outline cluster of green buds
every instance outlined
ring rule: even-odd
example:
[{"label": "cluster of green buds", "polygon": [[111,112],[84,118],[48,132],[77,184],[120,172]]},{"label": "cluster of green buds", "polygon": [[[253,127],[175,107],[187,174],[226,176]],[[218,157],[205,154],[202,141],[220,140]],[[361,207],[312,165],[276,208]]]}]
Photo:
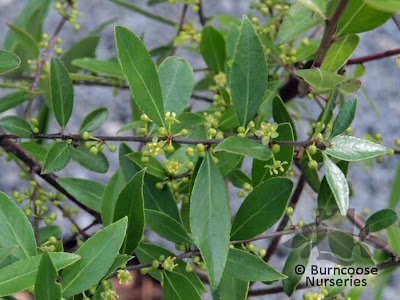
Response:
[{"label": "cluster of green buds", "polygon": [[292,220],[293,211],[294,213],[293,207],[290,206],[286,208],[285,213],[289,220],[289,225],[291,226],[287,226],[283,229],[285,230],[294,229],[297,227],[300,228],[304,227],[305,223],[303,222],[305,221],[299,220],[295,225]]},{"label": "cluster of green buds", "polygon": [[194,23],[193,22],[189,22],[189,23],[183,25],[181,30],[178,35],[174,40],[174,45],[177,46],[182,44],[187,41],[189,41],[193,44],[199,44],[201,39],[201,34],[200,32],[196,32],[196,27]]},{"label": "cluster of green buds", "polygon": [[[245,245],[245,249],[249,252],[258,254],[260,257],[264,257],[266,254],[266,250],[261,248],[262,249],[257,248],[254,244],[250,243],[246,243]],[[233,245],[230,245],[231,248],[233,248]]]},{"label": "cluster of green buds", "polygon": [[89,153],[93,155],[97,155],[100,150],[101,152],[104,148],[104,144],[107,147],[110,152],[114,152],[116,151],[116,147],[114,145],[110,145],[108,144],[104,141],[98,138],[91,136],[89,132],[88,131],[84,131],[81,136],[83,140],[85,140],[84,147],[89,150]]},{"label": "cluster of green buds", "polygon": [[[39,47],[42,48],[47,48],[49,45],[49,37],[47,33],[43,33],[41,37],[41,41],[39,43]],[[63,41],[61,38],[57,38],[55,42],[54,53],[57,55],[61,55],[63,52],[62,48],[61,48],[57,45],[61,45]]]},{"label": "cluster of green buds", "polygon": [[117,271],[117,276],[120,286],[123,282],[124,283],[128,285],[132,280],[132,276],[130,272],[128,270],[124,269],[121,269]]},{"label": "cluster of green buds", "polygon": [[239,198],[245,198],[246,196],[247,195],[243,192],[248,192],[248,193],[252,191],[253,190],[253,186],[250,183],[246,182],[244,184],[243,182],[242,188],[244,191],[241,191],[238,192],[237,195]]},{"label": "cluster of green buds", "polygon": [[255,124],[254,121],[250,121],[246,127],[241,126],[237,128],[238,136],[243,138],[246,137],[249,132],[253,133],[257,135],[255,128]]},{"label": "cluster of green buds", "polygon": [[283,64],[284,63],[286,65],[290,65],[296,63],[297,61],[297,56],[296,58],[297,50],[294,48],[290,48],[285,44],[278,46],[280,53],[279,57]]},{"label": "cluster of green buds", "polygon": [[200,270],[204,271],[206,270],[206,266],[204,260],[203,262],[199,256],[195,256],[192,258],[192,262],[199,267]]},{"label": "cluster of green buds", "polygon": [[192,11],[196,13],[199,11],[199,6],[200,0],[168,0],[169,5],[170,4],[174,4],[178,2],[180,2],[187,5],[191,6]]},{"label": "cluster of green buds", "polygon": [[60,240],[59,240],[54,236],[50,236],[46,242],[42,244],[40,248],[43,250],[47,251],[52,252],[56,251],[57,247],[56,246],[60,244]]},{"label": "cluster of green buds", "polygon": [[164,269],[168,271],[172,271],[179,265],[175,263],[176,257],[174,257],[168,256],[166,259],[164,255],[160,255],[158,260],[153,260],[150,267],[148,267],[140,269],[140,273],[143,275],[147,274],[150,270]]},{"label": "cluster of green buds", "polygon": [[171,160],[165,159],[163,162],[165,169],[167,173],[168,174],[173,176],[178,175],[179,172],[181,168],[181,164],[176,160]]},{"label": "cluster of green buds", "polygon": [[[303,299],[308,300],[321,300],[326,298],[329,293],[329,292],[326,288],[322,287],[320,291],[320,293],[312,292],[307,292],[304,294],[303,295]],[[351,298],[349,299],[345,298],[340,298],[340,299],[345,300],[351,300]],[[334,298],[338,300],[339,300],[339,298]]]},{"label": "cluster of green buds", "polygon": [[101,299],[106,300],[114,300],[119,299],[119,296],[115,290],[112,286],[107,280],[103,280],[101,284],[103,286],[104,290],[104,291],[100,293]]},{"label": "cluster of green buds", "polygon": [[262,139],[262,144],[265,145],[269,145],[270,141],[273,139],[278,137],[279,135],[279,133],[277,131],[279,125],[276,123],[272,124],[268,122],[269,123],[262,122],[259,129],[254,132],[256,136],[261,137]]},{"label": "cluster of green buds", "polygon": [[312,169],[316,169],[318,168],[318,164],[317,161],[312,158],[313,157],[311,156],[316,154],[318,149],[315,144],[314,142],[313,144],[312,144],[306,148],[306,152],[308,156],[309,161],[308,164],[308,168]]},{"label": "cluster of green buds", "polygon": [[226,74],[223,72],[219,72],[219,73],[213,76],[213,79],[217,86],[220,86],[225,87],[227,83]]},{"label": "cluster of green buds", "polygon": [[35,134],[38,134],[39,132],[39,123],[37,119],[36,118],[32,118],[30,119],[32,132]]},{"label": "cluster of green buds", "polygon": [[[57,11],[70,22],[74,29],[75,30],[80,30],[80,25],[76,23],[77,18],[79,17],[78,8],[77,0],[60,0],[56,2],[55,2],[54,6]],[[72,3],[72,5],[69,4]]]}]

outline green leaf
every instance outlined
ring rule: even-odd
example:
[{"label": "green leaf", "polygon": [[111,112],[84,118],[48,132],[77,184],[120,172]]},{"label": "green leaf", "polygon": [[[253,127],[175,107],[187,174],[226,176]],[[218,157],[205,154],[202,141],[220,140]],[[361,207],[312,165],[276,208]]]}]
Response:
[{"label": "green leaf", "polygon": [[233,248],[229,249],[229,253],[225,271],[236,278],[246,281],[276,281],[287,277],[270,266],[262,260],[256,256],[245,251]]},{"label": "green leaf", "polygon": [[123,265],[127,263],[129,260],[133,259],[133,256],[132,256],[124,254],[120,255],[117,255],[112,265],[104,276],[103,278],[105,279],[107,278]]},{"label": "green leaf", "polygon": [[392,184],[389,200],[389,208],[395,209],[398,204],[398,203],[400,200],[400,185],[396,183],[400,182],[400,162],[398,162],[397,165],[395,173],[395,177]]},{"label": "green leaf", "polygon": [[50,225],[42,227],[39,229],[40,243],[41,244],[42,244],[48,241],[48,240],[51,236],[60,237],[62,233],[62,231],[60,227],[55,225]]},{"label": "green leaf", "polygon": [[242,187],[245,183],[249,183],[252,184],[252,181],[246,173],[239,169],[235,169],[227,175],[227,177],[235,187],[242,188]]},{"label": "green leaf", "polygon": [[164,271],[163,273],[164,277],[163,282],[163,299],[167,300],[178,299],[190,299],[197,300],[195,299],[201,300],[201,296],[191,282],[184,276],[176,272],[172,272]]},{"label": "green leaf", "polygon": [[361,231],[362,234],[366,234],[383,230],[394,224],[397,220],[398,216],[396,212],[394,210],[390,209],[383,209],[379,211],[378,211],[373,214],[366,220],[365,225],[365,226]]},{"label": "green leaf", "polygon": [[229,234],[231,226],[231,215],[225,183],[209,153],[203,160],[197,174],[191,196],[190,211],[190,225],[192,232],[192,236],[201,253],[207,268],[212,290],[215,290],[221,280],[228,254],[229,246]]},{"label": "green leaf", "polygon": [[153,62],[143,42],[130,31],[126,28],[119,26],[115,26],[115,35],[118,58],[123,72],[130,85],[132,95],[136,103],[149,117],[153,122],[159,126],[164,126],[164,109],[161,89],[156,70]]},{"label": "green leaf", "polygon": [[94,57],[96,56],[96,50],[100,37],[97,35],[90,35],[79,40],[70,47],[65,53],[62,58],[64,64],[66,69],[70,72],[77,72],[78,68],[72,63],[74,60],[79,58]]},{"label": "green leaf", "polygon": [[326,10],[326,1],[324,0],[321,1],[317,0],[297,0],[297,2],[301,4],[318,15],[324,20],[328,19],[327,18],[324,13]]},{"label": "green leaf", "polygon": [[12,256],[13,251],[18,248],[18,245],[17,245],[10,247],[6,247],[0,248],[0,266],[3,267],[3,262],[7,263],[6,260],[11,256]]},{"label": "green leaf", "polygon": [[222,277],[221,282],[217,290],[213,294],[213,300],[240,300],[247,299],[247,295],[249,287],[249,282],[240,280],[234,277],[225,271]]},{"label": "green leaf", "polygon": [[231,237],[232,240],[242,240],[249,239],[257,235],[262,233],[275,224],[282,216],[285,210],[293,188],[293,182],[286,178],[272,178],[256,186],[252,192],[245,199],[238,211],[232,226]]},{"label": "green leaf", "polygon": [[233,24],[229,26],[228,32],[226,38],[226,42],[225,46],[226,52],[226,60],[228,61],[233,58],[235,49],[240,33],[238,26],[239,27],[240,26],[240,22],[239,20],[239,24],[235,25]]},{"label": "green leaf", "polygon": [[167,175],[164,168],[156,158],[152,156],[149,156],[149,162],[145,163],[144,164],[141,160],[142,156],[142,152],[132,152],[126,156],[141,168],[143,168],[147,167],[146,172],[151,175],[155,176],[155,177],[163,179],[167,177]]},{"label": "green leaf", "polygon": [[101,107],[94,110],[87,115],[86,115],[81,124],[79,131],[79,133],[81,133],[85,131],[91,132],[97,129],[104,123],[108,116],[108,109],[104,107]]},{"label": "green leaf", "polygon": [[296,2],[290,8],[286,14],[280,27],[277,38],[277,44],[283,44],[288,42],[310,29],[322,22],[322,18],[316,17],[314,13],[306,7],[301,4]]},{"label": "green leaf", "polygon": [[112,265],[124,240],[125,234],[127,227],[128,218],[124,218],[99,231],[87,240],[75,253],[82,258],[76,263],[68,267],[63,271],[61,281],[63,292],[63,296],[67,298],[80,293],[92,287],[100,281]]},{"label": "green leaf", "polygon": [[[172,257],[177,256],[168,250],[156,245],[152,244],[144,243],[140,243],[135,252],[141,264],[142,263],[150,263],[154,260],[158,260],[161,255],[165,257]],[[183,275],[189,279],[199,292],[202,293],[206,291],[202,283],[198,277],[195,272],[186,272],[184,263],[178,263],[178,267],[175,267],[174,271]],[[160,270],[150,270],[148,274],[157,280],[161,281],[162,279]]]},{"label": "green leaf", "polygon": [[144,229],[144,208],[143,189],[145,169],[135,174],[120,193],[114,209],[114,221],[121,219],[128,215],[128,225],[126,233],[126,237],[122,246],[121,252],[129,255],[132,254],[138,245],[143,235]]},{"label": "green leaf", "polygon": [[[380,26],[386,22],[392,15],[391,13],[385,13],[375,9],[369,6],[362,0],[352,0],[347,4],[346,8],[339,21],[337,31],[337,36],[342,36],[350,34],[363,32],[372,30]],[[382,2],[380,1],[374,1],[377,2]]]},{"label": "green leaf", "polygon": [[[323,220],[328,219],[332,217],[337,213],[338,207],[335,197],[327,181],[327,177],[325,175],[320,185],[318,193],[318,203],[319,217]],[[346,176],[348,172],[349,166],[349,162],[345,161],[338,161],[337,166],[342,172]]]},{"label": "green leaf", "polygon": [[36,59],[39,57],[40,53],[40,49],[37,43],[33,37],[27,32],[23,29],[11,24],[8,24],[8,28],[9,27],[17,42],[21,45],[25,52],[26,53],[28,54],[28,58]]},{"label": "green leaf", "polygon": [[138,128],[142,126],[143,126],[143,121],[134,121],[132,122],[127,124],[120,128],[116,133],[117,134],[118,134],[125,131],[129,130],[133,130]]},{"label": "green leaf", "polygon": [[348,184],[345,176],[338,166],[333,163],[325,153],[323,153],[324,164],[325,170],[325,176],[327,180],[329,186],[333,194],[339,209],[342,216],[346,215],[349,204],[349,193],[350,193]]},{"label": "green leaf", "polygon": [[162,237],[166,239],[175,243],[184,244],[191,244],[192,241],[183,227],[181,223],[178,222],[169,216],[161,212],[152,210],[146,209],[145,214],[146,225],[152,230]]},{"label": "green leaf", "polygon": [[400,228],[396,225],[394,225],[386,229],[388,242],[390,249],[391,249],[398,255],[400,255]]},{"label": "green leaf", "polygon": [[309,262],[310,257],[312,248],[312,243],[305,241],[302,244],[298,245],[291,244],[293,248],[286,260],[282,273],[288,277],[282,281],[283,291],[290,297],[295,291],[297,286],[300,282],[303,274],[296,272],[296,266],[302,265],[305,269]]},{"label": "green leaf", "polygon": [[43,163],[47,154],[47,148],[35,142],[22,142],[21,145],[22,148],[28,152],[37,160],[42,163]]},{"label": "green leaf", "polygon": [[352,35],[348,35],[340,38],[335,42],[331,45],[321,66],[321,70],[324,70],[330,72],[335,72],[341,68],[351,56],[357,47],[360,39],[357,35],[353,34]]},{"label": "green leaf", "polygon": [[303,78],[306,82],[316,89],[320,91],[326,91],[330,90],[334,88],[343,81],[344,81],[345,77],[341,75],[316,68],[312,68],[314,69],[309,69],[299,70],[294,73],[299,76]]},{"label": "green leaf", "polygon": [[[317,169],[312,169],[308,167],[309,157],[308,159],[307,153],[303,153],[303,155],[300,160],[300,166],[302,173],[303,176],[306,181],[315,192],[318,193],[320,188],[320,180],[319,176],[318,171]],[[329,192],[330,190],[328,186]]]},{"label": "green leaf", "polygon": [[114,215],[114,211],[117,200],[120,193],[124,188],[126,183],[125,180],[124,175],[121,168],[119,168],[110,179],[103,193],[102,206],[101,212],[103,224],[106,226],[112,223]]},{"label": "green leaf", "polygon": [[20,58],[12,52],[0,49],[0,75],[4,74],[15,69],[19,67],[21,62]]},{"label": "green leaf", "polygon": [[[281,146],[279,153],[274,154],[275,160],[278,160],[282,162],[287,161],[287,164],[282,165],[284,171],[278,174],[270,174],[269,169],[264,166],[267,164],[272,165],[273,160],[263,161],[256,159],[253,160],[252,169],[252,177],[254,186],[256,186],[270,178],[281,176],[286,173],[289,168],[290,168],[293,157],[294,150],[294,146]],[[294,139],[292,129],[289,123],[280,123],[276,131],[280,134],[279,136],[273,140],[280,141],[293,141]]]},{"label": "green leaf", "polygon": [[239,126],[239,124],[235,111],[234,107],[229,107],[231,108],[228,108],[224,114],[223,114],[218,123],[219,129],[223,130],[227,130],[235,128]]},{"label": "green leaf", "polygon": [[222,151],[234,154],[243,155],[249,156],[261,160],[267,160],[271,158],[271,152],[269,147],[264,145],[259,142],[255,140],[239,137],[233,136],[227,138],[217,145],[214,150],[216,152],[220,152]]},{"label": "green leaf", "polygon": [[189,63],[185,59],[176,57],[169,57],[163,61],[157,70],[159,80],[163,97],[164,109],[165,112],[175,112],[179,116],[183,111],[191,96],[193,88],[193,71]]},{"label": "green leaf", "polygon": [[[274,121],[278,123],[278,124],[285,123],[289,123],[291,126],[291,128],[293,136],[293,140],[297,140],[297,134],[294,122],[286,106],[280,97],[275,97],[273,101],[273,115]],[[279,131],[279,126],[278,129]]]},{"label": "green leaf", "polygon": [[380,1],[372,0],[363,0],[365,3],[374,8],[379,10],[391,13],[395,13],[400,11],[400,3],[396,0],[378,0]]},{"label": "green leaf", "polygon": [[72,62],[72,65],[85,69],[97,74],[105,75],[116,78],[120,79],[125,80],[125,77],[121,69],[120,65],[116,62],[108,60],[102,60],[95,58],[89,58],[85,57],[85,58],[74,59]]},{"label": "green leaf", "polygon": [[332,138],[330,142],[331,146],[325,150],[326,154],[337,158],[342,160],[351,161],[357,161],[362,160],[380,155],[386,154],[391,150],[379,144],[375,143],[362,139],[357,138],[352,136],[337,136]]},{"label": "green leaf", "polygon": [[59,124],[63,130],[71,116],[73,108],[73,89],[72,82],[66,69],[58,59],[54,58],[51,61],[50,81],[51,87],[51,98],[52,108],[56,119]]},{"label": "green leaf", "polygon": [[71,158],[71,152],[70,147],[68,143],[64,141],[60,141],[58,142],[54,142],[48,152],[44,161],[43,167],[40,174],[46,174],[57,171],[61,170],[67,166]]},{"label": "green leaf", "polygon": [[241,162],[242,162],[243,156],[226,152],[218,152],[213,155],[218,159],[218,163],[217,166],[220,172],[223,177],[229,174],[231,171],[240,166]]},{"label": "green leaf", "polygon": [[53,262],[48,252],[44,251],[41,258],[37,273],[35,285],[35,299],[42,300],[62,300],[61,288],[60,284],[56,282],[58,275],[56,267]]},{"label": "green leaf", "polygon": [[84,144],[80,146],[76,148],[72,147],[70,148],[71,150],[71,156],[73,160],[74,160],[84,167],[94,172],[101,173],[105,173],[107,172],[109,168],[109,164],[107,158],[104,154],[103,152],[100,152],[95,155],[90,154],[89,150],[85,148]]},{"label": "green leaf", "polygon": [[264,98],[267,87],[267,79],[268,73],[267,66],[262,44],[252,24],[248,18],[244,15],[238,41],[236,47],[232,65],[229,84],[231,89],[231,94],[232,100],[240,126],[246,126],[256,113]]},{"label": "green leaf", "polygon": [[[16,262],[0,269],[0,297],[13,294],[20,291],[25,290],[34,285],[42,255],[37,255]],[[57,270],[63,269],[63,268],[74,263],[80,259],[79,255],[62,252],[49,253],[55,265]]]},{"label": "green leaf", "polygon": [[[18,106],[23,103],[29,98],[29,94],[27,92],[23,91],[19,91],[8,94],[0,99],[0,113],[6,111],[10,109]],[[0,55],[1,57],[1,53],[0,51]],[[1,69],[0,72],[1,74]]]},{"label": "green leaf", "polygon": [[351,124],[354,118],[357,105],[357,100],[358,99],[354,98],[344,104],[344,105],[340,110],[334,122],[332,130],[330,137],[334,137],[344,132]]},{"label": "green leaf", "polygon": [[105,186],[97,182],[85,179],[77,178],[60,178],[56,180],[64,189],[78,200],[82,204],[97,212],[101,212],[101,203],[104,190]]},{"label": "green leaf", "polygon": [[0,127],[1,127],[6,131],[16,135],[19,137],[25,138],[29,138],[33,135],[31,127],[25,120],[19,117],[15,116],[6,116],[0,120]]},{"label": "green leaf", "polygon": [[340,231],[328,231],[329,243],[332,252],[335,256],[338,261],[343,265],[347,266],[351,266],[368,267],[375,266],[374,262],[366,247],[356,240],[350,235],[344,232]]},{"label": "green leaf", "polygon": [[208,67],[215,72],[223,72],[225,68],[225,61],[226,57],[225,46],[225,41],[223,37],[220,32],[211,25],[208,25],[203,28],[201,35],[200,51]]},{"label": "green leaf", "polygon": [[28,219],[18,206],[9,198],[4,193],[0,192],[0,247],[4,247],[4,248],[18,245],[18,248],[13,251],[13,256],[18,260],[32,256],[37,254],[34,235],[32,227]]}]

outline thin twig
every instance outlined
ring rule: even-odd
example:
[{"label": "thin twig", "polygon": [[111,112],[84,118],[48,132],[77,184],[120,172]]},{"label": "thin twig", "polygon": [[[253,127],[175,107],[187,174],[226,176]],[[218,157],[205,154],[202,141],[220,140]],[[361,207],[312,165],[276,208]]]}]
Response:
[{"label": "thin twig", "polygon": [[392,19],[399,30],[400,30],[400,23],[397,19],[396,15],[394,15],[393,14]]},{"label": "thin twig", "polygon": [[[185,21],[185,17],[187,12],[188,6],[187,4],[184,4],[181,15],[177,32],[177,37],[179,36],[180,32],[181,32]],[[173,56],[175,53],[177,49],[177,45],[174,44],[171,49],[170,56]]]},{"label": "thin twig", "polygon": [[203,5],[202,0],[199,0],[198,6],[199,8],[198,12],[199,20],[202,26],[205,26],[207,21],[207,19],[204,14],[203,7]]},{"label": "thin twig", "polygon": [[367,62],[376,60],[400,54],[400,48],[396,48],[398,49],[394,49],[381,52],[368,55],[356,58],[350,59],[348,60],[347,65],[360,64]]}]

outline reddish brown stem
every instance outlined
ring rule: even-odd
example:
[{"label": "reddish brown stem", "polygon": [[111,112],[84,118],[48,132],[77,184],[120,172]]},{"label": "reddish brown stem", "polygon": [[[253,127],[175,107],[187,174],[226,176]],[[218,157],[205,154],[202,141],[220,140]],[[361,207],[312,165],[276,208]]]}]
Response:
[{"label": "reddish brown stem", "polygon": [[367,62],[376,60],[400,54],[400,48],[396,48],[398,49],[394,49],[381,52],[368,55],[356,58],[350,59],[348,60],[347,65],[360,64]]}]

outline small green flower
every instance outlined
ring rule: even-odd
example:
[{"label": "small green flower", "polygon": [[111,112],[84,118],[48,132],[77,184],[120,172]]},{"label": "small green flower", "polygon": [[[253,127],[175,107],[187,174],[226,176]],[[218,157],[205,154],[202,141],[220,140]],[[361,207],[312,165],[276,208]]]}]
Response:
[{"label": "small green flower", "polygon": [[117,277],[119,280],[119,284],[125,283],[128,284],[132,281],[132,277],[129,271],[127,270],[118,270],[117,273]]}]

